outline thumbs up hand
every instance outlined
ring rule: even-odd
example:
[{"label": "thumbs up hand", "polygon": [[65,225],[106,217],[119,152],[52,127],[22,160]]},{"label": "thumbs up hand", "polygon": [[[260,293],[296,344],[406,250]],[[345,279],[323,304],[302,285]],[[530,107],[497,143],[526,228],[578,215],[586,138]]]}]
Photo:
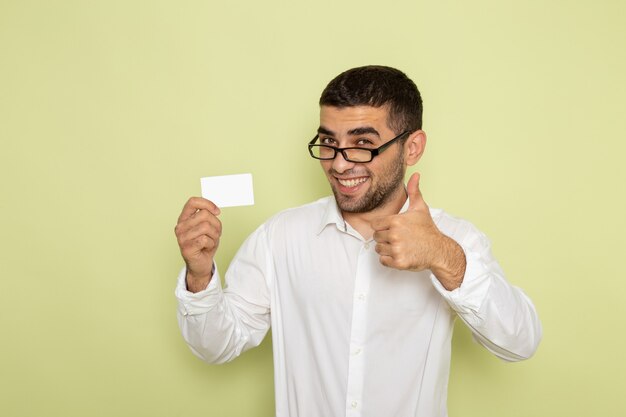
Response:
[{"label": "thumbs up hand", "polygon": [[460,286],[465,272],[466,261],[464,252],[456,242],[439,231],[430,214],[429,208],[424,200],[419,187],[420,174],[414,172],[407,185],[407,190],[409,205],[405,213],[377,218],[371,223],[374,230],[373,238],[376,242],[376,251],[380,256],[381,265],[402,270],[420,271],[428,269],[432,271],[437,278],[446,289],[451,290]]}]

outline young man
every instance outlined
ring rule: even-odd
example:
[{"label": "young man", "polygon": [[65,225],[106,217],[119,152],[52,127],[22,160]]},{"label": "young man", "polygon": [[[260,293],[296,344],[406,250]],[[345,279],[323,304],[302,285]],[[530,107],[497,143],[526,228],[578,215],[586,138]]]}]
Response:
[{"label": "young man", "polygon": [[183,208],[175,230],[186,267],[181,273],[176,291],[179,302],[179,322],[182,334],[194,353],[209,362],[222,364],[261,342],[271,324],[273,341],[277,416],[371,416],[398,416],[445,417],[453,321],[458,316],[468,325],[477,341],[498,357],[510,361],[526,359],[534,353],[541,338],[541,327],[534,308],[522,291],[510,285],[490,251],[488,239],[468,222],[427,206],[419,189],[419,174],[412,175],[405,189],[403,180],[407,167],[419,162],[427,140],[422,128],[422,101],[417,87],[404,73],[389,67],[369,66],[348,70],[332,80],[321,95],[319,132],[309,144],[310,155],[319,160],[335,196],[281,212],[259,227],[243,244],[226,273],[227,288],[223,289],[213,261],[221,233],[218,208],[208,200],[192,197]]}]

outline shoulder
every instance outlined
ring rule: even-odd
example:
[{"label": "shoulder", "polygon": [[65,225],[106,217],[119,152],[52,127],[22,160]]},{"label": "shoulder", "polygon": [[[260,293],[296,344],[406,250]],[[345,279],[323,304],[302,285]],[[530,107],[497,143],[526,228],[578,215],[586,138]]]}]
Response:
[{"label": "shoulder", "polygon": [[309,221],[313,218],[321,219],[332,197],[328,196],[304,205],[283,210],[277,213],[266,221],[266,224],[271,224],[281,222],[297,222],[304,219]]},{"label": "shoulder", "polygon": [[473,245],[478,244],[482,246],[489,246],[489,241],[485,234],[479,230],[476,226],[467,220],[452,215],[439,208],[430,208],[431,215],[436,225],[441,232],[453,239],[463,246],[468,245]]},{"label": "shoulder", "polygon": [[317,233],[315,228],[319,228],[323,217],[330,202],[328,197],[297,207],[286,209],[277,213],[256,228],[246,239],[242,245],[246,247],[263,247],[272,249],[277,246],[291,245],[296,241],[301,243],[308,236],[313,236]]},{"label": "shoulder", "polygon": [[308,231],[313,231],[319,227],[330,203],[333,197],[329,196],[304,205],[283,210],[269,218],[262,226],[269,234],[279,231],[290,231],[294,233]]}]

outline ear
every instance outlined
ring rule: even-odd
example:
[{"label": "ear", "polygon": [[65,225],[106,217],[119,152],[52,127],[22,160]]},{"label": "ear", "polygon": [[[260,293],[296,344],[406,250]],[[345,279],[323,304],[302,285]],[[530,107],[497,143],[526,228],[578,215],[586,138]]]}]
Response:
[{"label": "ear", "polygon": [[410,135],[407,139],[404,145],[405,151],[405,163],[409,166],[415,165],[421,157],[425,149],[427,139],[424,130],[417,130]]}]

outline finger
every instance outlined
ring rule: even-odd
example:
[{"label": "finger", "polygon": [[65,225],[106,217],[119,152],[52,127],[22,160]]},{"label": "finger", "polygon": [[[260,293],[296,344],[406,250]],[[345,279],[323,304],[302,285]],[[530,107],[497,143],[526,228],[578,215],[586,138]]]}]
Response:
[{"label": "finger", "polygon": [[382,265],[388,267],[393,267],[393,259],[391,256],[383,255],[379,257],[379,260]]},{"label": "finger", "polygon": [[390,233],[389,229],[388,229],[380,231],[376,231],[373,235],[373,239],[378,243],[390,243]]},{"label": "finger", "polygon": [[217,247],[219,243],[219,239],[212,238],[207,235],[201,235],[195,239],[187,242],[181,249],[181,253],[186,263],[191,260],[192,260],[200,253],[204,250],[213,251]]},{"label": "finger", "polygon": [[389,229],[391,224],[391,220],[393,216],[382,216],[384,217],[379,217],[372,220],[370,225],[375,232],[377,231],[381,231]]},{"label": "finger", "polygon": [[199,210],[205,209],[207,210],[216,216],[220,214],[220,210],[214,203],[209,200],[205,199],[201,197],[191,197],[184,206],[182,211],[178,219],[178,223],[179,222],[188,218],[192,215]]},{"label": "finger", "polygon": [[176,236],[181,236],[183,235],[203,222],[207,222],[214,225],[218,230],[221,235],[221,221],[214,215],[207,210],[203,209],[198,211],[191,215],[188,219],[184,220],[177,224],[175,228],[175,232]]},{"label": "finger", "polygon": [[392,256],[392,252],[393,248],[390,244],[382,243],[377,243],[375,247],[375,250],[379,255],[384,256]]},{"label": "finger", "polygon": [[190,257],[198,252],[202,251],[204,248],[209,249],[213,247],[215,240],[205,234],[198,236],[195,239],[186,241],[182,249],[183,255]]},{"label": "finger", "polygon": [[181,243],[180,248],[184,258],[186,259],[192,257],[203,250],[203,249],[212,250],[216,247],[219,242],[219,237],[214,235],[208,234],[200,234],[193,238],[185,239],[185,241]]},{"label": "finger", "polygon": [[215,225],[208,222],[203,222],[195,227],[184,234],[179,238],[179,242],[181,246],[185,246],[189,242],[194,240],[203,235],[207,236],[216,241],[220,236],[220,231]]},{"label": "finger", "polygon": [[409,201],[409,205],[408,210],[418,210],[427,207],[419,187],[420,178],[420,174],[416,172],[410,178],[407,184],[407,192]]}]

